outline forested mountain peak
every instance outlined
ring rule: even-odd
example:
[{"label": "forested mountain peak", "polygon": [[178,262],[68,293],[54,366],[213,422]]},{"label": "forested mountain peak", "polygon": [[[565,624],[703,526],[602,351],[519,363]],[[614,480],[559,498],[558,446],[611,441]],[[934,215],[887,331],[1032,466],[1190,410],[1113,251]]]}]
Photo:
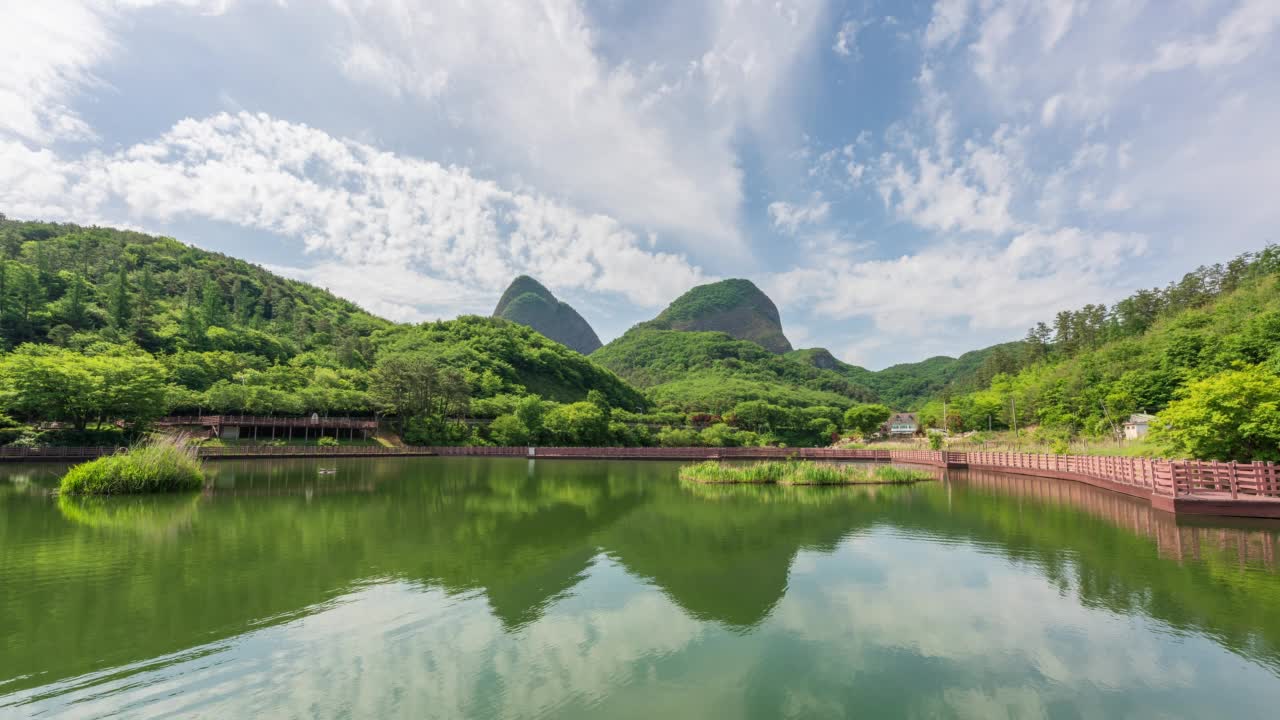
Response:
[{"label": "forested mountain peak", "polygon": [[753,342],[776,354],[786,353],[793,348],[783,333],[779,312],[774,302],[752,282],[745,279],[728,279],[721,281],[694,287],[671,303],[660,315],[645,325],[650,328],[683,331],[712,331],[723,332],[736,339]]},{"label": "forested mountain peak", "polygon": [[532,328],[543,335],[585,355],[601,347],[601,342],[590,324],[571,306],[559,300],[544,286],[532,277],[521,275],[514,279],[500,298],[493,315]]}]

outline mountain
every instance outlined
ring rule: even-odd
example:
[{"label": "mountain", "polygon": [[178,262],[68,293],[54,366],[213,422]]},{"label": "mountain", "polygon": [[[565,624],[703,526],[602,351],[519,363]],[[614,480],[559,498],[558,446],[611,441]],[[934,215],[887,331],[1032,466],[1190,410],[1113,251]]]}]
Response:
[{"label": "mountain", "polygon": [[753,342],[776,354],[786,353],[793,348],[783,333],[779,313],[774,303],[748,279],[729,279],[723,281],[695,287],[676,299],[656,319],[644,324],[651,329],[686,331],[716,331],[725,333],[735,339]]},{"label": "mountain", "polygon": [[[636,389],[587,358],[523,325],[496,318],[467,317],[418,325],[398,325],[372,315],[322,289],[275,275],[262,267],[162,237],[105,228],[9,220],[0,215],[0,431],[8,415],[25,420],[73,420],[82,428],[85,417],[146,418],[165,413],[366,414],[381,407],[373,380],[384,357],[409,353],[428,360],[437,370],[457,372],[471,401],[530,393],[558,402],[582,401],[593,390],[614,407],[642,411],[647,402]],[[67,392],[72,382],[84,392]]]},{"label": "mountain", "polygon": [[600,348],[602,344],[589,323],[572,307],[556,298],[548,289],[532,278],[523,275],[514,279],[500,299],[492,315],[532,328],[545,336],[585,355],[589,354]]},{"label": "mountain", "polygon": [[835,371],[785,357],[791,347],[782,330],[775,304],[749,280],[732,279],[696,287],[676,299],[654,320],[642,322],[592,354],[591,358],[646,392],[649,399],[661,407],[686,412],[725,413],[740,402],[757,400],[780,406],[844,408],[858,402],[872,402],[877,396],[868,387]]},{"label": "mountain", "polygon": [[968,392],[984,385],[998,373],[1017,371],[1025,343],[1016,341],[969,352],[957,358],[938,356],[914,363],[898,364],[879,371],[873,371],[840,361],[824,348],[799,349],[786,354],[785,358],[821,369],[834,371],[852,382],[865,386],[875,392],[881,401],[895,409],[915,409],[928,400],[944,393]]},{"label": "mountain", "polygon": [[725,412],[741,401],[762,400],[777,405],[793,407],[817,406],[846,407],[856,402],[872,401],[876,396],[869,389],[834,372],[815,368],[769,352],[757,343],[735,339],[724,332],[697,332],[657,329],[643,322],[594,353],[591,358],[641,389],[658,405],[689,411]]}]

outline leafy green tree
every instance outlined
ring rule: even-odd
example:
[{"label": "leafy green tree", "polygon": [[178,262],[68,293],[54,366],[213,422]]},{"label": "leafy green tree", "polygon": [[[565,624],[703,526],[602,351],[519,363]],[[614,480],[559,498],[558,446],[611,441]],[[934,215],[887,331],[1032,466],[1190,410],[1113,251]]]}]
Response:
[{"label": "leafy green tree", "polygon": [[553,406],[536,396],[526,396],[518,401],[514,407],[513,414],[527,430],[529,442],[539,443],[545,441],[545,434],[543,421],[547,411]]},{"label": "leafy green tree", "polygon": [[892,414],[892,410],[884,405],[876,404],[865,404],[853,406],[844,415],[844,428],[848,431],[855,432],[864,437],[868,436],[876,432],[889,418]]},{"label": "leafy green tree", "polygon": [[608,416],[595,404],[586,401],[558,406],[550,410],[543,418],[543,426],[553,442],[566,445],[597,446],[606,444],[609,438]]},{"label": "leafy green tree", "polygon": [[1183,390],[1179,398],[1158,414],[1152,430],[1152,439],[1168,447],[1174,453],[1202,459],[1233,460],[1280,460],[1280,376],[1263,367],[1251,367],[1246,369],[1226,371],[1192,383]]},{"label": "leafy green tree", "polygon": [[696,447],[701,445],[701,437],[697,431],[687,428],[679,428],[665,427],[657,434],[657,444],[663,447]]},{"label": "leafy green tree", "polygon": [[141,424],[165,411],[166,374],[163,366],[150,357],[121,349],[111,353],[88,356],[60,348],[27,344],[20,347],[0,362],[0,404],[17,413],[35,419],[48,419],[72,422],[78,431],[83,431],[91,420],[124,420]]},{"label": "leafy green tree", "polygon": [[531,437],[530,429],[517,417],[513,414],[506,414],[495,418],[489,427],[491,438],[496,445],[503,446],[524,446],[529,444]]},{"label": "leafy green tree", "polygon": [[725,419],[735,426],[756,432],[765,432],[778,428],[786,426],[791,418],[786,408],[759,400],[753,400],[738,403]]}]

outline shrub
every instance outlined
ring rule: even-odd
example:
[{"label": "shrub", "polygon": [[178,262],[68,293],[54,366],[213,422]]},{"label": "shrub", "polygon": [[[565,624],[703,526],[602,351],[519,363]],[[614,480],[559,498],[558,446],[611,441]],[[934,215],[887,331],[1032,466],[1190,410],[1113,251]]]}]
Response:
[{"label": "shrub", "polygon": [[930,449],[936,451],[943,449],[944,439],[944,435],[940,432],[929,432],[928,439]]},{"label": "shrub", "polygon": [[337,438],[330,436],[322,436],[317,441],[317,446],[322,447],[336,447],[340,445],[340,443]]},{"label": "shrub", "polygon": [[195,447],[186,442],[185,438],[162,437],[114,455],[104,457],[72,467],[61,480],[59,492],[67,494],[117,494],[167,492],[200,489],[204,481],[203,467],[197,456]]},{"label": "shrub", "polygon": [[762,462],[746,465],[727,465],[712,460],[681,468],[679,475],[682,480],[711,484],[763,484],[818,485],[875,484],[907,483],[932,479],[932,475],[924,471],[883,466],[870,469],[864,466],[817,463],[809,461],[780,461]]}]

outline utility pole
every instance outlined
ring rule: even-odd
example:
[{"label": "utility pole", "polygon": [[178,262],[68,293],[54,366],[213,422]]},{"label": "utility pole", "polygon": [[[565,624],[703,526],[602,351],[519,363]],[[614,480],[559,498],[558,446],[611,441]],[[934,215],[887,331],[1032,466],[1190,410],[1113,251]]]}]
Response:
[{"label": "utility pole", "polygon": [[1015,441],[1018,437],[1018,433],[1016,413],[1016,398],[1011,395],[1011,416],[1013,428],[1015,436]]}]

